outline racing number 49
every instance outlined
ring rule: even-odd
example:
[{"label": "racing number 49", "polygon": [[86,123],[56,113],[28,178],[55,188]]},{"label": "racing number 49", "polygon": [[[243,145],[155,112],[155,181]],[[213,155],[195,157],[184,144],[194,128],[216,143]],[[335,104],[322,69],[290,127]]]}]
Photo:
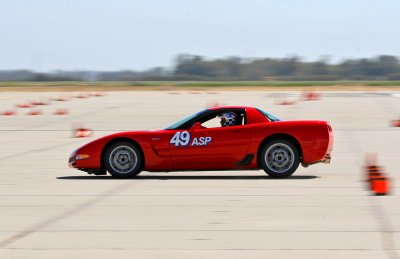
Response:
[{"label": "racing number 49", "polygon": [[186,131],[182,131],[184,132],[176,132],[172,138],[171,137],[170,144],[175,144],[173,145],[178,146],[180,145],[185,146],[189,144],[190,140],[190,133]]},{"label": "racing number 49", "polygon": [[[187,131],[183,131],[181,132],[176,132],[173,136],[170,141],[170,144],[172,144],[176,146],[176,147],[181,146],[187,146],[189,145],[191,140],[191,136],[189,132]],[[193,138],[191,145],[192,146],[207,146],[212,140],[212,138],[207,136],[208,137],[202,136],[204,137],[197,137]]]}]

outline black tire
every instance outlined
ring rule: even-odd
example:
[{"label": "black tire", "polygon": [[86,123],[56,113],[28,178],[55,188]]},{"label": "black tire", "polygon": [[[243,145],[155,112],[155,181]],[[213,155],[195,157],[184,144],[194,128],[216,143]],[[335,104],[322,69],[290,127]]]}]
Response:
[{"label": "black tire", "polygon": [[299,165],[300,161],[300,154],[298,150],[295,145],[291,142],[285,139],[278,139],[270,141],[263,146],[259,155],[259,161],[261,166],[266,173],[270,176],[276,178],[283,178],[287,177],[291,175],[295,172]]},{"label": "black tire", "polygon": [[110,145],[107,149],[104,156],[104,164],[108,172],[113,176],[119,178],[129,178],[137,175],[141,172],[143,164],[143,156],[141,150],[137,146],[130,142],[126,141],[119,141]]}]

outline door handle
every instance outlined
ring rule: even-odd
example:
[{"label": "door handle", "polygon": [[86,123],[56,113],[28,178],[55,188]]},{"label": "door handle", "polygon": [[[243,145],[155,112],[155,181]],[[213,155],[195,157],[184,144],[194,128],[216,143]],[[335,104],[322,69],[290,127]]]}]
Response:
[{"label": "door handle", "polygon": [[243,131],[239,129],[238,129],[234,129],[233,132],[235,133],[239,133]]}]

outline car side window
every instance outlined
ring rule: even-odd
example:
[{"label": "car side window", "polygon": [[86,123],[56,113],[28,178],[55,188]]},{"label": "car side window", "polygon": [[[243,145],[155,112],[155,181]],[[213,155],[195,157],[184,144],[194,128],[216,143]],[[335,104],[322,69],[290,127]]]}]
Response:
[{"label": "car side window", "polygon": [[208,128],[217,128],[235,126],[245,125],[246,122],[245,117],[245,111],[243,110],[224,110],[222,111],[218,111],[212,118],[208,118],[203,122],[201,122],[203,127]]},{"label": "car side window", "polygon": [[202,123],[202,126],[206,128],[216,128],[221,127],[220,120],[221,119],[217,116],[213,118],[206,121]]}]

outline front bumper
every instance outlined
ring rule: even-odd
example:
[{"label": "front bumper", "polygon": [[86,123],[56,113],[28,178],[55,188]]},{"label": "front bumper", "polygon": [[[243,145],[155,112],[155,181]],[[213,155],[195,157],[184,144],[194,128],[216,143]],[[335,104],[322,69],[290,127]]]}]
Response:
[{"label": "front bumper", "polygon": [[76,151],[75,151],[71,153],[68,160],[68,166],[71,168],[75,168],[76,164]]},{"label": "front bumper", "polygon": [[69,167],[76,168],[80,167],[78,165],[77,167],[77,162],[80,161],[90,158],[90,155],[86,154],[77,153],[75,150],[70,156],[68,162]]},{"label": "front bumper", "polygon": [[100,168],[102,167],[96,164],[98,163],[93,163],[93,156],[91,156],[85,152],[81,149],[78,149],[71,153],[68,160],[68,164],[70,168],[72,168],[80,170],[89,173],[87,174],[102,175],[106,175],[107,173],[106,169],[104,168]]}]

